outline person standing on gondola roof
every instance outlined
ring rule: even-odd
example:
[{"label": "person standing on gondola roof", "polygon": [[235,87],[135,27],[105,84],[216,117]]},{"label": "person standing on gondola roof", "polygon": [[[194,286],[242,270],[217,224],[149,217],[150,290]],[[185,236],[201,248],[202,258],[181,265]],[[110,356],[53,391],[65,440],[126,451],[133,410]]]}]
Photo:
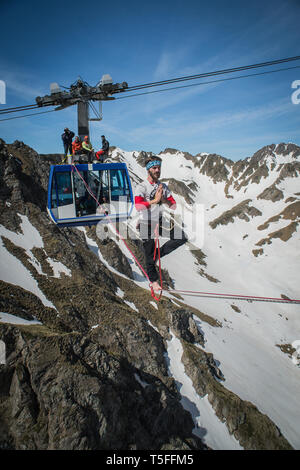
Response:
[{"label": "person standing on gondola roof", "polygon": [[61,136],[63,142],[64,150],[64,158],[65,160],[68,154],[72,155],[72,140],[75,135],[75,133],[67,128],[66,129],[65,127],[64,132]]}]

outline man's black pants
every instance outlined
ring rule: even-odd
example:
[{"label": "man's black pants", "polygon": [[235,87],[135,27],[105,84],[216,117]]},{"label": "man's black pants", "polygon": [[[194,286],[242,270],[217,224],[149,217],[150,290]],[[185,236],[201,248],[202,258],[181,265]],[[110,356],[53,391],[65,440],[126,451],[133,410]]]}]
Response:
[{"label": "man's black pants", "polygon": [[70,143],[64,143],[64,155],[67,156],[68,154],[72,155],[72,142]]},{"label": "man's black pants", "polygon": [[88,163],[92,163],[92,162],[95,157],[95,155],[93,151],[91,151],[93,150],[89,151],[85,149],[82,149],[81,153],[87,155],[88,159]]},{"label": "man's black pants", "polygon": [[[154,282],[158,280],[158,276],[155,264],[158,258],[158,254],[156,251],[156,260],[153,259],[154,255],[155,247],[155,238],[153,238],[154,234],[151,238],[151,226],[149,227],[148,235],[150,235],[148,238],[143,240],[143,246],[145,254],[146,260],[146,270],[150,280],[150,282]],[[170,233],[169,239],[160,249],[160,258],[165,256],[172,252],[176,249],[184,244],[188,241],[187,237],[183,230],[178,232],[178,227],[174,234],[174,226]]]}]

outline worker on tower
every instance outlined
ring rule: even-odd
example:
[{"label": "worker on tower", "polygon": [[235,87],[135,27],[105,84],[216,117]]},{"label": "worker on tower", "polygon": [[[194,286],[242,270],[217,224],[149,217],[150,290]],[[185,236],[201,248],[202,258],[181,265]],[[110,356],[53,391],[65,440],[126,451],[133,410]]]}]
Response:
[{"label": "worker on tower", "polygon": [[88,154],[88,162],[91,163],[92,163],[94,154],[94,150],[88,136],[86,136],[85,135],[84,140],[82,143],[82,150],[87,156]]},{"label": "worker on tower", "polygon": [[[148,178],[137,186],[135,197],[135,206],[140,215],[139,229],[143,244],[146,260],[146,270],[154,291],[161,291],[161,288],[157,281],[158,277],[155,265],[158,258],[157,252],[154,260],[155,242],[155,238],[162,233],[162,222],[163,204],[167,205],[172,211],[176,209],[176,202],[166,184],[159,181],[162,161],[160,157],[156,156],[151,156],[146,163],[146,167],[148,174]],[[160,258],[170,253],[188,241],[187,237],[182,229],[176,230],[174,224],[169,233],[169,240],[161,247],[160,254]],[[164,236],[166,235],[164,230]]]},{"label": "worker on tower", "polygon": [[70,156],[71,154],[72,156],[72,140],[75,134],[67,128],[66,129],[65,127],[64,132],[61,136],[63,142],[64,148],[64,161],[69,153]]},{"label": "worker on tower", "polygon": [[102,140],[102,149],[97,152],[96,151],[96,156],[97,160],[103,163],[106,157],[107,159],[108,155],[109,147],[109,143],[107,140],[104,135],[101,136]]}]

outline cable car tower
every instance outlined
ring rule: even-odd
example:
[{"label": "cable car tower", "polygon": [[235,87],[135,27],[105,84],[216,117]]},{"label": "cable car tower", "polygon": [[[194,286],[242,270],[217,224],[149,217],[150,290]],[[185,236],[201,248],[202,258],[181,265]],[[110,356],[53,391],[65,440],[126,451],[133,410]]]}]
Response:
[{"label": "cable car tower", "polygon": [[[91,163],[69,164],[52,165],[49,174],[47,207],[48,215],[54,223],[63,227],[69,226],[74,227],[92,225],[107,221],[107,215],[112,220],[118,221],[128,219],[133,208],[133,194],[128,170],[125,163]],[[89,120],[102,120],[102,112],[101,105],[102,101],[114,100],[113,94],[125,91],[129,87],[126,82],[113,84],[111,77],[105,74],[94,88],[80,78],[64,92],[57,83],[50,83],[50,95],[35,98],[39,107],[48,106],[57,106],[54,110],[61,110],[73,105],[77,105],[78,135],[82,141],[85,135],[89,135]],[[92,101],[99,101],[99,114],[92,104],[97,119],[89,119],[89,107]]]},{"label": "cable car tower", "polygon": [[[105,73],[97,84],[96,86],[91,86],[80,78],[65,91],[56,83],[50,83],[50,95],[46,95],[43,97],[36,97],[36,102],[39,107],[50,106],[57,106],[56,110],[61,110],[73,105],[77,105],[78,136],[83,140],[84,136],[89,134],[89,120],[102,120],[102,101],[114,100],[113,94],[124,92],[128,88],[128,84],[126,82],[113,84],[111,76]],[[99,114],[97,118],[89,119],[89,101],[99,101]]]}]

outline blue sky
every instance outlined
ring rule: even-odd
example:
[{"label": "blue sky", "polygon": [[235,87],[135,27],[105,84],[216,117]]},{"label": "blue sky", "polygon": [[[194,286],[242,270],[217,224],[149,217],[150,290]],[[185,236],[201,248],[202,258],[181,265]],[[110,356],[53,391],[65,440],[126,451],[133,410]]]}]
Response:
[{"label": "blue sky", "polygon": [[[1,108],[35,103],[35,96],[49,94],[49,86],[52,81],[68,87],[80,76],[91,85],[95,85],[104,73],[109,73],[115,82],[126,82],[131,86],[149,82],[300,55],[300,30],[299,26],[300,0],[273,0],[244,2],[236,1],[153,0],[149,2],[116,0],[110,3],[102,1],[53,0],[46,3],[34,0],[0,0],[1,30],[0,79],[6,82],[6,102]],[[283,72],[123,99],[103,103],[103,121],[90,124],[92,142],[97,149],[101,147],[101,135],[105,134],[111,144],[128,151],[143,150],[158,153],[169,146],[195,155],[200,152],[216,153],[235,160],[246,158],[263,146],[273,143],[292,142],[300,145],[300,106],[292,103],[292,82],[300,79],[300,68]],[[9,143],[17,139],[23,141],[41,153],[62,153],[61,133],[66,126],[77,132],[77,112],[75,106],[65,110],[0,123],[0,137]],[[300,65],[299,61],[285,65],[276,66],[271,69]]]}]

